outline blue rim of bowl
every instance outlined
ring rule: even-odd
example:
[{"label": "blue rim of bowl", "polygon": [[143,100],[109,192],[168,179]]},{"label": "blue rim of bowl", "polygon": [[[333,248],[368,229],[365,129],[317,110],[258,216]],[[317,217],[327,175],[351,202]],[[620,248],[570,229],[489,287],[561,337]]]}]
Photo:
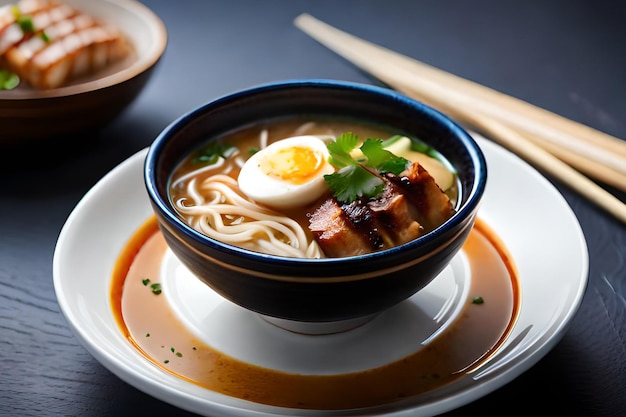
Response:
[{"label": "blue rim of bowl", "polygon": [[[322,263],[326,264],[360,262],[385,257],[402,252],[411,251],[415,246],[427,245],[440,235],[457,226],[465,220],[475,215],[486,186],[487,176],[487,165],[485,157],[477,142],[459,125],[448,116],[427,105],[388,88],[354,82],[324,79],[293,79],[262,84],[224,95],[182,115],[171,123],[158,135],[149,148],[144,163],[144,180],[147,192],[163,216],[176,225],[189,237],[199,243],[205,244],[220,252],[244,256],[261,261],[296,265]],[[463,143],[475,168],[473,185],[465,202],[452,217],[442,225],[410,242],[382,251],[341,258],[299,258],[280,256],[251,251],[237,246],[221,242],[205,235],[192,228],[174,213],[168,201],[161,196],[156,187],[156,168],[159,151],[169,137],[175,134],[192,120],[209,109],[219,106],[223,103],[233,101],[252,93],[260,93],[292,87],[316,87],[358,90],[382,95],[416,109],[434,119],[435,119]]]}]

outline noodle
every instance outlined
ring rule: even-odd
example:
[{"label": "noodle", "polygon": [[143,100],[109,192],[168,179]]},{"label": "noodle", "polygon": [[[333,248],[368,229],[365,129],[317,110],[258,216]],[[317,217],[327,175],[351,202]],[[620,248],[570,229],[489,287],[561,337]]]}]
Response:
[{"label": "noodle", "polygon": [[[193,228],[210,237],[226,243],[234,244],[248,249],[281,256],[319,258],[323,256],[316,242],[307,238],[305,231],[299,223],[290,218],[258,205],[241,194],[238,188],[236,180],[225,174],[215,174],[198,183],[197,178],[192,178],[186,186],[186,196],[180,198],[173,203],[181,215],[186,216]],[[195,177],[191,174],[186,174],[186,178]],[[180,186],[182,178],[175,182]]]},{"label": "noodle", "polygon": [[224,165],[225,159],[220,157],[216,163],[212,165],[208,165],[202,168],[193,171],[179,178],[174,182],[172,183],[171,187],[174,188],[178,187],[178,186],[191,178],[197,177],[197,176],[210,171],[218,168]]},{"label": "noodle", "polygon": [[361,137],[387,138],[392,134],[384,128],[347,120],[323,119],[316,122],[302,117],[243,128],[226,134],[216,140],[226,145],[214,164],[198,167],[195,153],[190,154],[175,171],[170,188],[170,196],[178,213],[185,222],[199,232],[222,242],[254,251],[281,256],[304,258],[321,258],[326,257],[308,227],[307,212],[312,207],[303,207],[284,214],[256,202],[243,193],[236,179],[245,163],[255,151],[262,150],[278,140],[296,136],[315,136],[325,142],[334,140],[340,133],[350,131]]}]

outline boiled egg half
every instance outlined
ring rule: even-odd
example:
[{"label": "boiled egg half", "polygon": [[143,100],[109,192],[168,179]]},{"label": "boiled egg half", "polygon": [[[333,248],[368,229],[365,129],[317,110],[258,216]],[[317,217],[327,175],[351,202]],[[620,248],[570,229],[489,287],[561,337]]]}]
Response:
[{"label": "boiled egg half", "polygon": [[238,181],[241,191],[254,201],[278,209],[286,209],[304,206],[314,201],[328,191],[324,178],[324,174],[329,174],[335,171],[333,167],[328,161],[329,155],[326,143],[318,137],[309,135],[290,137],[274,142],[251,156],[242,167],[238,177]]}]

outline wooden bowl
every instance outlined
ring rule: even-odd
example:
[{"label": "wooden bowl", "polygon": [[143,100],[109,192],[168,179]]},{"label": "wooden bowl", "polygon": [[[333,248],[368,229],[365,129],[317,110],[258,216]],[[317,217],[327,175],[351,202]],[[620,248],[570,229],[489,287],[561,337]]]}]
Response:
[{"label": "wooden bowl", "polygon": [[[141,3],[133,0],[61,0],[82,12],[102,21],[108,22],[119,28],[126,36],[131,44],[133,52],[130,57],[122,62],[113,65],[91,76],[78,79],[67,86],[44,90],[34,88],[23,83],[13,90],[0,90],[0,144],[18,144],[46,141],[51,138],[64,137],[104,126],[123,111],[139,94],[150,78],[166,47],[167,41],[167,31],[161,19],[153,12]],[[0,0],[0,6],[14,1]]]}]

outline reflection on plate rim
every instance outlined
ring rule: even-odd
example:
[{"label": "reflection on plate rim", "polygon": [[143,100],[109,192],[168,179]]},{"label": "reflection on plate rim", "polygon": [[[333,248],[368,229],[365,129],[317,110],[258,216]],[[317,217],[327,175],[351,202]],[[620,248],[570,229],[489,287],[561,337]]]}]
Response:
[{"label": "reflection on plate rim", "polygon": [[[572,210],[552,184],[526,163],[497,145],[475,135],[486,155],[490,176],[479,215],[501,238],[511,253],[518,268],[522,287],[522,310],[511,337],[488,364],[476,372],[473,383],[462,382],[432,396],[420,396],[420,402],[408,400],[384,406],[367,409],[369,415],[393,415],[411,411],[412,415],[431,416],[463,406],[501,387],[531,367],[559,341],[581,303],[588,277],[588,253],[583,233]],[[58,302],[75,335],[87,350],[108,369],[126,382],[155,397],[186,410],[205,415],[236,416],[265,416],[286,415],[291,411],[301,415],[351,415],[345,411],[335,412],[293,410],[252,403],[218,394],[183,381],[152,366],[123,338],[111,314],[108,302],[108,288],[114,261],[134,229],[151,213],[142,178],[144,149],[120,164],[95,185],[81,200],[68,218],[59,236],[53,259],[53,279]],[[122,188],[138,202],[122,209],[117,202],[103,196],[122,192],[114,186],[129,170],[136,176],[133,181],[123,181]],[[98,204],[96,208],[111,217],[119,210],[125,215],[112,222],[88,222],[93,214],[86,210]],[[555,267],[559,269],[558,279],[545,281],[532,287],[533,280],[544,278],[542,271]],[[546,244],[555,252],[544,251],[540,255],[548,258],[527,260],[525,255]],[[535,220],[539,231],[555,230],[539,239],[531,235]],[[556,291],[545,291],[544,286],[556,285]],[[92,239],[89,245],[80,244],[81,239]],[[533,308],[528,308],[528,297],[532,298]],[[515,193],[500,195],[514,187]],[[514,206],[498,207],[503,201]],[[541,310],[536,305],[545,305],[548,311]],[[73,250],[82,250],[84,254],[78,255]],[[93,271],[86,279],[85,271]],[[562,274],[563,269],[574,270]],[[566,262],[558,263],[559,256]],[[102,264],[100,270],[93,265]]]}]

